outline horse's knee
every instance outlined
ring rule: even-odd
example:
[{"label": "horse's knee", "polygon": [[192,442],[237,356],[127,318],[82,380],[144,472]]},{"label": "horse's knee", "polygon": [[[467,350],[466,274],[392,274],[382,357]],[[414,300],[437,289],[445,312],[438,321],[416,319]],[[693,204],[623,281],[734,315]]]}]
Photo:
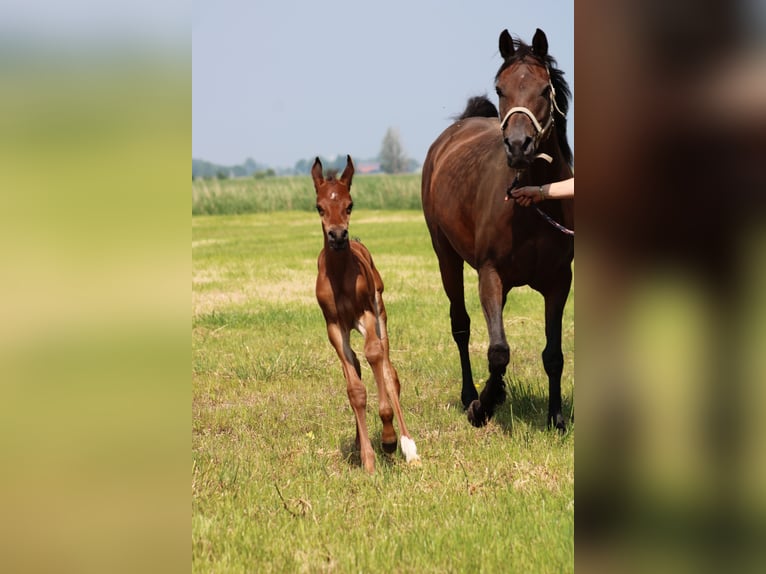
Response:
[{"label": "horse's knee", "polygon": [[501,376],[505,373],[506,368],[510,361],[510,351],[507,343],[498,343],[489,346],[488,355],[489,369],[491,374]]},{"label": "horse's knee", "polygon": [[370,365],[374,365],[380,362],[384,357],[384,351],[382,342],[379,340],[375,340],[369,342],[365,344],[365,357],[367,361]]},{"label": "horse's knee", "polygon": [[366,401],[367,395],[365,387],[361,384],[349,384],[347,387],[347,392],[350,404],[354,410],[362,409],[363,411],[366,407]]}]

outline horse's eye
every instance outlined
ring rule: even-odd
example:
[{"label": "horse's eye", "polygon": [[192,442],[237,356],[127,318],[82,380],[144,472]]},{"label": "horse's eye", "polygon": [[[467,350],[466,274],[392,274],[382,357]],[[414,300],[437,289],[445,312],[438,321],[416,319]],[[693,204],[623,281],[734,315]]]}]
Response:
[{"label": "horse's eye", "polygon": [[353,203],[352,203],[347,207],[346,212],[346,213],[350,215],[352,211],[353,207]]},{"label": "horse's eye", "polygon": [[503,95],[502,90],[498,87],[496,87],[496,93],[498,96],[499,97],[503,97]]},{"label": "horse's eye", "polygon": [[319,215],[322,216],[324,215],[324,209],[318,205],[316,205],[316,209]]}]

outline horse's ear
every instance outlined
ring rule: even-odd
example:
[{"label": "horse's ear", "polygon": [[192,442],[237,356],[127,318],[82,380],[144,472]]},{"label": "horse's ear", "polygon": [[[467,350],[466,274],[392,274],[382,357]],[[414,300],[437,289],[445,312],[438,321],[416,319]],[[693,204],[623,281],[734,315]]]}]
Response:
[{"label": "horse's ear", "polygon": [[324,181],[323,174],[323,169],[322,164],[318,156],[316,158],[311,170],[312,179],[316,188]]},{"label": "horse's ear", "polygon": [[542,30],[538,28],[533,38],[532,45],[534,51],[537,56],[544,58],[548,55],[548,43],[547,38],[545,34]]},{"label": "horse's ear", "polygon": [[350,155],[347,155],[347,163],[345,168],[341,176],[340,181],[346,184],[350,188],[352,180],[354,173],[354,166]]},{"label": "horse's ear", "polygon": [[504,60],[508,59],[514,55],[515,51],[513,40],[510,34],[506,28],[500,35],[499,40],[499,49],[500,53]]}]

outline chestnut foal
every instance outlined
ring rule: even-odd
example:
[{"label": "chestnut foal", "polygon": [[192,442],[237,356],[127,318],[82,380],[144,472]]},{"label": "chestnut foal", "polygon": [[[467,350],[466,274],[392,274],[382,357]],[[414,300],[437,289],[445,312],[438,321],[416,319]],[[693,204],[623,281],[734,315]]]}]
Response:
[{"label": "chestnut foal", "polygon": [[401,449],[408,463],[419,460],[415,443],[411,438],[405,425],[399,400],[400,386],[397,373],[389,359],[389,344],[386,326],[386,313],[382,297],[383,283],[367,248],[359,241],[348,239],[348,226],[353,205],[350,190],[354,169],[351,157],[347,155],[347,164],[339,180],[332,176],[324,178],[321,161],[316,157],[311,172],[317,196],[316,208],[321,218],[324,238],[324,247],[318,256],[318,273],[316,285],[316,296],[325,318],[328,336],[340,359],[347,384],[347,394],[356,419],[356,447],[360,450],[362,466],[371,474],[375,467],[375,456],[369,438],[366,422],[366,390],[361,378],[360,363],[350,345],[351,330],[356,329],[364,338],[364,354],[371,367],[377,384],[379,401],[379,414],[383,424],[381,439],[383,451],[392,453],[396,451],[397,437],[392,421],[395,413],[401,434]]}]

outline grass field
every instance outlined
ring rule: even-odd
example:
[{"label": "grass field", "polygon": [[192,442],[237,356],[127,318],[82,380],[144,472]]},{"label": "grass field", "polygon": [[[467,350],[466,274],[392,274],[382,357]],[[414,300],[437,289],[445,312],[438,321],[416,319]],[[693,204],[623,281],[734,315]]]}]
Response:
[{"label": "grass field", "polygon": [[[253,178],[241,178],[220,180],[214,179],[207,180],[197,179],[192,182],[192,211],[193,215],[235,214],[289,210],[314,211],[315,195],[310,176],[277,177],[257,179]],[[355,201],[369,209],[420,209],[420,174],[400,174],[394,175],[375,174],[354,176],[353,191]]]},{"label": "grass field", "polygon": [[[193,275],[192,280],[192,570],[196,572],[565,572],[574,570],[574,425],[565,437],[546,430],[547,384],[539,355],[544,345],[542,297],[528,288],[514,289],[508,299],[504,318],[512,352],[507,377],[510,398],[486,427],[476,430],[467,422],[461,405],[458,355],[450,334],[448,308],[422,214],[416,210],[367,210],[357,194],[350,230],[370,248],[384,281],[392,359],[401,379],[404,415],[423,461],[420,467],[407,466],[399,452],[391,459],[382,452],[375,386],[369,368],[362,359],[363,379],[368,387],[368,424],[378,460],[374,476],[364,473],[353,450],[355,430],[339,362],[326,337],[323,320],[313,295],[317,256],[322,244],[320,220],[313,212],[295,211],[192,218]],[[473,328],[471,347],[475,380],[481,387],[486,377],[486,328],[477,297],[475,271],[466,268],[467,293]],[[564,316],[564,409],[567,416],[573,403],[573,292]],[[351,341],[359,351],[360,336]]]}]

